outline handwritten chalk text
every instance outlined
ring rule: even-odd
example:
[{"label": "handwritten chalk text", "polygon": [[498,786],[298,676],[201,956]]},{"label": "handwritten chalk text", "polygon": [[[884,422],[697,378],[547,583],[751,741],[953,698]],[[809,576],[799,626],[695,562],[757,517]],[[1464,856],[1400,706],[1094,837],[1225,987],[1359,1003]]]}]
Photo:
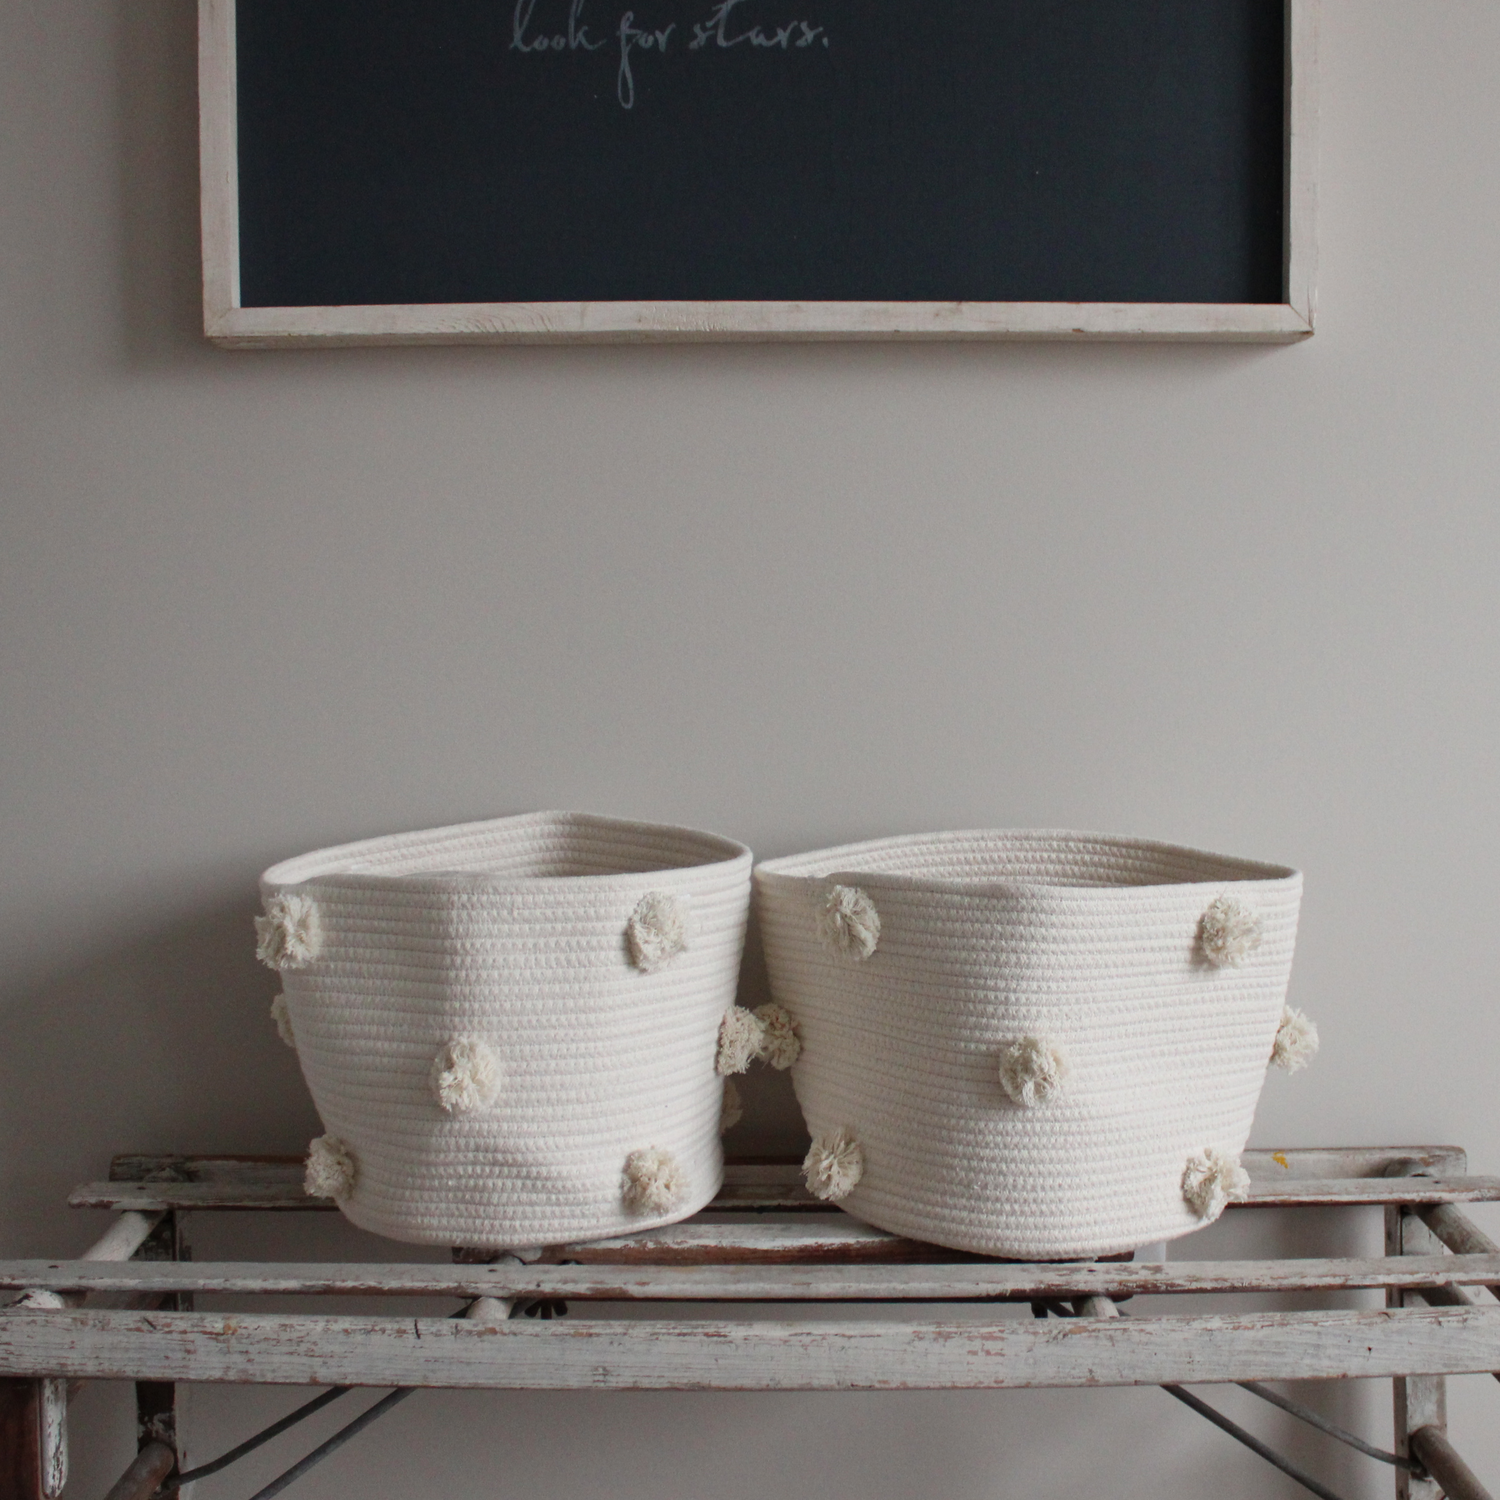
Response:
[{"label": "handwritten chalk text", "polygon": [[790,22],[783,26],[772,26],[769,31],[758,24],[731,35],[731,14],[748,0],[721,0],[706,22],[694,23],[694,39],[687,45],[694,51],[710,45],[727,49],[747,43],[756,48],[779,48],[785,52],[790,47],[804,48],[812,45],[823,33],[823,28],[813,26],[804,20]]},{"label": "handwritten chalk text", "polygon": [[568,16],[566,33],[528,35],[538,0],[517,0],[513,16],[511,50],[529,53],[552,51],[557,52],[582,50],[597,51],[609,44],[604,40],[590,40],[587,27],[580,22],[586,0],[571,0]]},{"label": "handwritten chalk text", "polygon": [[[637,98],[635,55],[650,53],[666,58],[678,27],[675,21],[660,27],[637,22],[635,10],[624,10],[611,38],[593,33],[583,17],[587,0],[568,0],[565,25],[558,22],[552,31],[536,17],[541,0],[516,0],[512,16],[510,51],[528,55],[594,53],[612,45],[617,55],[616,96],[622,109],[633,110]],[[761,4],[764,0],[718,0],[704,20],[692,22],[685,52],[703,55],[745,47],[755,50],[785,52],[830,44],[825,28],[804,20],[753,23],[741,8]]]}]

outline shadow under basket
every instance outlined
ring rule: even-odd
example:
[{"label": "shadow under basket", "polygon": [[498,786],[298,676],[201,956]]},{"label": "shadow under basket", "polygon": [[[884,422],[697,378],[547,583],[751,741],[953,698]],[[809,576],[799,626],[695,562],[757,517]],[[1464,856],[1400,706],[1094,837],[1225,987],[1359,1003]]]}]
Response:
[{"label": "shadow under basket", "polygon": [[1287,1044],[1283,1015],[1303,883],[1297,871],[1152,842],[1081,833],[972,831],[892,838],[768,861],[755,870],[756,900],[774,998],[791,1014],[803,1044],[791,1076],[815,1143],[806,1168],[811,1189],[882,1229],[962,1250],[1023,1259],[1090,1257],[1175,1238],[1210,1221],[1246,1187],[1239,1164],[1272,1051]]},{"label": "shadow under basket", "polygon": [[575,813],[546,812],[364,841],[275,865],[263,875],[259,955],[284,977],[276,1011],[328,1132],[310,1150],[307,1191],[328,1196],[359,1226],[407,1242],[512,1248],[615,1235],[675,1222],[710,1202],[723,1180],[719,1133],[724,1084],[714,1070],[718,1027],[733,1000],[750,902],[750,852],[738,843],[702,832]]}]

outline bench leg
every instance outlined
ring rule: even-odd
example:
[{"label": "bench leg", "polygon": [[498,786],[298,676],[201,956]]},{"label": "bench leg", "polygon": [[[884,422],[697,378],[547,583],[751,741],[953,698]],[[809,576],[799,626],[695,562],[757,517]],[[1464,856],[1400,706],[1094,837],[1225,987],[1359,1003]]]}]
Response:
[{"label": "bench leg", "polygon": [[66,1379],[0,1379],[0,1500],[56,1500],[62,1494],[68,1475],[67,1420],[68,1389]]},{"label": "bench leg", "polygon": [[[1442,1433],[1446,1430],[1446,1382],[1443,1376],[1407,1376],[1393,1379],[1395,1452],[1404,1457],[1412,1457],[1411,1436],[1420,1429],[1431,1427]],[[1444,1248],[1419,1217],[1398,1207],[1386,1207],[1386,1254],[1430,1255],[1441,1254]],[[1396,1470],[1396,1500],[1439,1500],[1443,1492],[1434,1480]],[[1396,1307],[1403,1305],[1403,1293],[1389,1290],[1386,1305]],[[1413,1298],[1413,1306],[1425,1305],[1420,1298]]]},{"label": "bench leg", "polygon": [[[176,1412],[176,1388],[173,1382],[140,1381],[136,1383],[137,1439],[138,1452],[155,1445],[163,1445],[175,1455],[174,1471],[183,1467],[184,1455],[178,1439]],[[180,1261],[190,1258],[183,1243],[179,1216],[175,1213],[167,1213],[138,1252],[136,1258],[142,1260]],[[163,1298],[161,1306],[173,1310],[190,1310],[191,1297],[173,1293]]]}]

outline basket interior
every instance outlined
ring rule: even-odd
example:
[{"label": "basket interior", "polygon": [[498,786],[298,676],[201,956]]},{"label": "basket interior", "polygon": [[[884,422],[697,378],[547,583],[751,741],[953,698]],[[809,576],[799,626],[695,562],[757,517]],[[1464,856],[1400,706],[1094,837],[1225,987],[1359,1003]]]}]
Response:
[{"label": "basket interior", "polygon": [[541,813],[370,840],[310,854],[275,867],[264,877],[273,883],[288,884],[334,874],[387,876],[461,874],[516,879],[551,879],[643,873],[708,865],[735,859],[744,852],[739,845],[714,835],[661,825],[640,824],[575,813]]},{"label": "basket interior", "polygon": [[765,863],[765,872],[802,877],[824,877],[840,873],[882,874],[936,882],[1009,883],[1061,887],[1130,887],[1289,878],[1294,872],[1291,868],[1217,855],[1177,846],[1113,836],[1066,832],[977,830],[905,837],[851,845]]}]

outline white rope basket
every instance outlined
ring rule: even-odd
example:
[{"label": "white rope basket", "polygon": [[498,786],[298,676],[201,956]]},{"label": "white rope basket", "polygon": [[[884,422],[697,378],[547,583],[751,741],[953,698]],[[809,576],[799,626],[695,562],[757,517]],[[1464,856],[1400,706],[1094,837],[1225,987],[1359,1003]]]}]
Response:
[{"label": "white rope basket", "polygon": [[515,1249],[627,1233],[675,1222],[706,1205],[723,1181],[719,1132],[725,1085],[716,1068],[719,1027],[734,997],[749,905],[751,854],[744,846],[703,832],[551,811],[371,840],[279,863],[263,875],[259,956],[282,973],[284,991],[272,1011],[298,1058],[327,1133],[310,1147],[307,1191],[328,1196],[359,1226],[409,1242]]},{"label": "white rope basket", "polygon": [[1317,1046],[1311,1022],[1284,1009],[1302,882],[1297,871],[1142,841],[1075,833],[978,831],[894,838],[764,862],[755,871],[757,903],[774,999],[789,1012],[802,1046],[791,1075],[815,1143],[806,1163],[811,1190],[885,1230],[972,1252],[1032,1259],[1085,1257],[1125,1250],[1195,1230],[1246,1191],[1239,1163],[1272,1051],[1292,1070]]}]

